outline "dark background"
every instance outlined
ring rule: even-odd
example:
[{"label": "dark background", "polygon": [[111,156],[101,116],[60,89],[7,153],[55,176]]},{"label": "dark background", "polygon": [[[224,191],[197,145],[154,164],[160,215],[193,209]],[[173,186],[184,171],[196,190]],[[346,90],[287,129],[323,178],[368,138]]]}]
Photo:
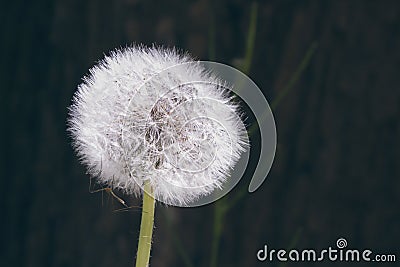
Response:
[{"label": "dark background", "polygon": [[[313,43],[318,46],[300,77],[274,111],[278,136],[278,148],[273,166],[268,178],[259,190],[240,199],[222,218],[222,229],[216,266],[264,266],[256,258],[256,252],[266,244],[272,249],[296,247],[321,249],[334,246],[338,237],[346,237],[350,248],[370,249],[376,253],[396,254],[399,262],[400,218],[400,133],[400,4],[396,1],[276,1],[258,2],[256,35],[253,58],[249,75],[260,87],[269,101],[273,102],[287,85]],[[129,0],[103,1],[83,0],[27,1],[2,1],[0,10],[1,162],[1,229],[0,266],[132,266],[136,250],[141,210],[135,207],[129,212],[112,212],[121,206],[105,193],[89,194],[89,179],[72,150],[66,130],[67,107],[77,86],[90,67],[109,50],[132,43],[161,44],[178,47],[201,59],[212,59],[232,65],[245,56],[250,17],[251,3],[244,1],[151,1]],[[214,235],[214,215],[217,203],[205,207],[188,209],[157,206],[151,266],[209,266]],[[232,199],[251,181],[248,174],[224,201]],[[124,196],[133,205],[140,205],[140,201]],[[257,148],[257,137],[253,137],[252,145]],[[327,261],[318,265],[330,265]]]}]

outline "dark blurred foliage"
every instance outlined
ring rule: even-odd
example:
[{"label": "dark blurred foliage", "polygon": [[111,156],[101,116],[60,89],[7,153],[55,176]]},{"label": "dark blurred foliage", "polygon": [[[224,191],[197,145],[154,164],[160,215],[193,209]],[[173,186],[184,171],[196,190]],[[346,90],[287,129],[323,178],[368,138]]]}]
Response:
[{"label": "dark blurred foliage", "polygon": [[[312,43],[318,42],[318,48],[301,77],[274,112],[278,136],[278,148],[274,164],[267,180],[259,190],[242,198],[225,216],[217,266],[263,266],[256,258],[256,252],[265,244],[276,249],[289,247],[318,249],[334,246],[338,237],[345,237],[352,248],[369,248],[378,253],[398,253],[400,234],[400,133],[400,4],[396,1],[275,1],[259,1],[254,57],[249,76],[261,87],[268,100],[273,101],[286,85]],[[243,0],[195,1],[151,1],[129,0],[103,1],[83,0],[27,1],[2,1],[0,12],[1,160],[1,229],[0,266],[131,266],[135,257],[141,209],[133,208],[131,212],[115,213],[119,203],[103,193],[89,194],[89,179],[73,152],[66,131],[67,107],[77,86],[88,69],[109,50],[132,43],[159,44],[178,47],[201,59],[213,57],[220,62],[231,64],[244,56],[251,3]],[[215,203],[204,207],[188,209],[157,206],[155,235],[150,266],[199,266],[209,266]],[[229,197],[248,186],[250,177],[245,177]],[[130,199],[131,205],[140,205],[140,200]],[[256,151],[257,136],[251,140]]]}]

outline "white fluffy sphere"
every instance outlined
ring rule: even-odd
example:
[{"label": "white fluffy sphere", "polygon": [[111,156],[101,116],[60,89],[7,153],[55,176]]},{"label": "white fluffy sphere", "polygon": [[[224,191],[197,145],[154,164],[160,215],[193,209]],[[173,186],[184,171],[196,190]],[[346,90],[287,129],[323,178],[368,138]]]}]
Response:
[{"label": "white fluffy sphere", "polygon": [[90,174],[97,178],[99,183],[129,194],[141,195],[144,182],[149,182],[152,186],[155,198],[171,205],[184,205],[221,187],[240,156],[247,146],[247,134],[238,112],[238,107],[232,100],[225,84],[203,68],[200,63],[194,61],[186,55],[180,55],[174,50],[154,47],[150,48],[135,46],[113,52],[90,70],[90,75],[86,76],[74,96],[70,111],[68,131],[72,134],[74,147],[83,163],[87,166]]}]

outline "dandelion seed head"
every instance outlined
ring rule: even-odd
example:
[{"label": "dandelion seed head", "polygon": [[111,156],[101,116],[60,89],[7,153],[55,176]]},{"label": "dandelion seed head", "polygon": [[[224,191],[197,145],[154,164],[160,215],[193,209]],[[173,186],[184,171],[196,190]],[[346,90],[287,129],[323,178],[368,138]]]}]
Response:
[{"label": "dandelion seed head", "polygon": [[127,48],[113,51],[95,66],[90,71],[78,88],[73,98],[68,121],[68,128],[73,140],[73,145],[80,159],[88,168],[88,173],[97,179],[98,183],[123,191],[128,194],[141,195],[144,183],[148,181],[152,186],[155,198],[171,205],[184,205],[211,193],[214,189],[222,187],[240,156],[247,146],[247,134],[237,105],[229,94],[229,86],[205,69],[197,62],[187,55],[181,55],[176,50],[157,47],[134,46]]}]

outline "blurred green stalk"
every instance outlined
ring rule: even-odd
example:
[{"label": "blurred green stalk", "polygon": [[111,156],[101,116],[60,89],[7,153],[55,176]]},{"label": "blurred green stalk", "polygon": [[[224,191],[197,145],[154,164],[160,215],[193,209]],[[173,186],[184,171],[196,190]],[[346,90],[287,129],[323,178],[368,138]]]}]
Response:
[{"label": "blurred green stalk", "polygon": [[[228,202],[227,197],[221,199],[215,203],[214,216],[214,221],[213,238],[211,256],[210,267],[216,267],[218,263],[219,245],[222,233],[222,228],[225,215],[240,199],[246,195],[246,188],[239,191],[233,200]],[[314,53],[318,46],[317,42],[313,42],[293,75],[286,86],[281,91],[271,105],[271,109],[275,110],[278,105],[282,100],[290,91],[298,80],[305,69],[308,65]],[[248,75],[250,71],[252,61],[255,42],[257,19],[257,3],[253,3],[251,9],[251,13],[246,48],[246,52],[242,69],[243,73]],[[258,124],[254,123],[248,130],[249,135],[252,135],[258,128]]]},{"label": "blurred green stalk", "polygon": [[[224,221],[225,215],[228,210],[227,196],[223,198],[218,200],[215,204],[214,215],[213,238],[211,249],[210,267],[216,267],[218,264],[218,258],[220,241],[222,233],[222,228]],[[246,47],[246,51],[242,67],[242,71],[247,75],[249,73],[252,61],[254,49],[256,33],[257,23],[257,16],[258,6],[257,2],[253,2],[251,6],[250,16],[250,20],[247,39]]]}]

